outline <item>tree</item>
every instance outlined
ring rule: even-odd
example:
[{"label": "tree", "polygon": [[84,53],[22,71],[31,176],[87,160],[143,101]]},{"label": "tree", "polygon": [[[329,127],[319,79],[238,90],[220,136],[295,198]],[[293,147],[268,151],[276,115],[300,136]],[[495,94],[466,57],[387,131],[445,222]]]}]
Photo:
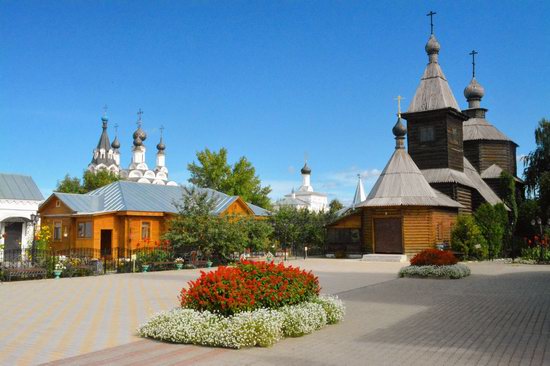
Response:
[{"label": "tree", "polygon": [[343,208],[344,207],[342,203],[337,199],[334,199],[330,201],[329,206],[329,211],[330,213],[334,213]]},{"label": "tree", "polygon": [[524,158],[525,166],[524,173],[525,183],[529,193],[534,194],[538,193],[541,179],[544,173],[550,171],[550,121],[544,118],[539,123],[538,127],[535,130],[535,138],[536,146],[535,150],[531,152]]},{"label": "tree", "polygon": [[541,216],[541,210],[538,201],[533,199],[528,199],[522,202],[521,202],[518,208],[518,220],[516,228],[516,234],[523,238],[531,238],[538,233],[535,227],[531,225],[531,220]]},{"label": "tree", "polygon": [[83,193],[83,188],[81,184],[80,179],[77,177],[72,177],[68,175],[70,174],[66,174],[63,180],[57,182],[57,186],[55,190],[55,192],[67,193]]},{"label": "tree", "polygon": [[492,259],[501,254],[502,250],[502,245],[508,222],[508,214],[504,205],[501,203],[494,205],[494,206],[488,203],[484,203],[474,213],[475,220],[487,244],[488,254],[489,258]]},{"label": "tree", "polygon": [[508,223],[506,227],[504,238],[504,242],[506,246],[506,250],[514,256],[515,254],[515,250],[520,248],[514,248],[514,234],[518,219],[518,209],[515,180],[513,176],[507,172],[503,171],[501,174],[500,179],[501,192],[503,193],[503,201],[510,210],[508,217]]},{"label": "tree", "polygon": [[112,172],[105,170],[101,170],[97,172],[84,171],[82,181],[76,177],[72,177],[67,174],[64,179],[58,182],[55,191],[65,193],[86,193],[101,187],[120,180],[119,176]]},{"label": "tree", "polygon": [[101,170],[97,172],[85,171],[83,175],[83,184],[82,184],[84,192],[89,192],[109,184],[120,180],[119,176],[112,172],[105,170]]},{"label": "tree", "polygon": [[473,216],[462,214],[458,216],[456,224],[451,233],[451,246],[453,250],[463,253],[465,258],[473,258],[484,259],[488,254],[487,244]]},{"label": "tree", "polygon": [[188,165],[188,169],[191,174],[189,182],[199,187],[206,188],[210,188],[231,195],[238,195],[245,201],[267,209],[271,208],[271,203],[268,196],[271,191],[269,186],[262,187],[260,179],[256,174],[255,169],[245,157],[241,157],[232,167],[227,160],[227,149],[221,148],[218,152],[207,149],[197,152],[197,157],[198,163],[193,162]]}]

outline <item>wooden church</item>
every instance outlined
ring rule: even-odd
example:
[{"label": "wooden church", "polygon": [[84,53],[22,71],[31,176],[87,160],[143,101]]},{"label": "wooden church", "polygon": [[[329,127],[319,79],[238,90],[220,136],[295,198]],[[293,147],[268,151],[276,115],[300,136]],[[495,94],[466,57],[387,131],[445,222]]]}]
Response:
[{"label": "wooden church", "polygon": [[[475,78],[475,61],[472,81],[463,92],[469,104],[467,109],[461,111],[438,61],[440,45],[433,33],[433,26],[432,33],[425,47],[429,61],[410,105],[405,113],[398,113],[398,120],[393,130],[396,140],[396,148],[385,168],[365,200],[353,202],[352,206],[340,211],[338,218],[327,226],[327,253],[356,254],[373,253],[413,255],[421,250],[449,242],[452,228],[459,213],[471,213],[483,203],[497,204],[502,202],[497,189],[501,173],[506,170],[521,184],[516,175],[516,144],[485,119],[486,109],[479,106],[485,91]],[[401,117],[407,121],[407,128],[402,124]],[[408,150],[404,149],[406,135]]]}]

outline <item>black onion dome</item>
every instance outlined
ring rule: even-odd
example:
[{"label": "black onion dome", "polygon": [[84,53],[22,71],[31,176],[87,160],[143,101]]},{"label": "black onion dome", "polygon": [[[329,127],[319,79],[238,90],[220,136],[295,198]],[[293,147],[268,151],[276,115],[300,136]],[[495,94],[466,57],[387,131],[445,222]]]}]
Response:
[{"label": "black onion dome", "polygon": [[438,54],[440,50],[440,45],[435,36],[432,34],[429,39],[425,47],[425,49],[428,55],[433,54]]},{"label": "black onion dome", "polygon": [[474,76],[469,84],[464,90],[464,96],[465,96],[467,100],[474,99],[481,99],[484,95],[484,88],[477,81]]},{"label": "black onion dome", "polygon": [[311,174],[311,170],[307,164],[307,161],[302,168],[301,170],[301,174]]},{"label": "black onion dome", "polygon": [[162,138],[161,138],[160,142],[157,145],[157,149],[160,151],[164,151],[165,149],[166,148]]},{"label": "black onion dome", "polygon": [[118,137],[119,136],[115,136],[115,138],[112,143],[111,146],[114,149],[119,149],[120,147],[120,143]]},{"label": "black onion dome", "polygon": [[398,117],[398,119],[392,130],[392,131],[396,138],[405,137],[406,133],[407,133],[407,129],[401,120],[401,117]]},{"label": "black onion dome", "polygon": [[135,138],[134,139],[134,143],[133,141],[134,146],[142,146],[143,144],[143,143],[142,139],[138,136]]}]

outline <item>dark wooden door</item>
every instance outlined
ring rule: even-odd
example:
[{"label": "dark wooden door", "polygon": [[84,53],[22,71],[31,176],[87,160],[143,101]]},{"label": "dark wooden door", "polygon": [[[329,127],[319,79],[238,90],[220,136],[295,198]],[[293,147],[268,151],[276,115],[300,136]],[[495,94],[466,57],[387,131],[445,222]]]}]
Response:
[{"label": "dark wooden door", "polygon": [[101,230],[101,255],[104,256],[111,256],[112,252],[112,230]]},{"label": "dark wooden door", "polygon": [[8,261],[16,261],[20,259],[21,254],[22,222],[9,222],[5,224],[5,232],[4,259]]},{"label": "dark wooden door", "polygon": [[403,254],[402,228],[401,219],[399,218],[384,218],[382,219],[374,219],[374,231],[375,249],[375,253],[398,254]]}]

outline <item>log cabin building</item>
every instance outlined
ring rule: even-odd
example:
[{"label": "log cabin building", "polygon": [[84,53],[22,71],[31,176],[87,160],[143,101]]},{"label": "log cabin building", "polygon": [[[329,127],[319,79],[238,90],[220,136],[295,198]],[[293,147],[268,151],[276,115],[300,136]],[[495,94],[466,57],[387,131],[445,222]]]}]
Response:
[{"label": "log cabin building", "polygon": [[[176,203],[181,201],[186,191],[180,186],[148,184],[126,181],[118,181],[85,194],[53,193],[39,208],[42,224],[50,227],[52,231],[52,250],[92,249],[104,256],[111,256],[120,249],[134,249],[158,243],[168,228],[169,220],[178,212]],[[265,219],[269,212],[259,207],[245,202],[238,196],[232,196],[210,189],[204,189],[216,204],[212,214],[217,215],[247,215]]]},{"label": "log cabin building", "polygon": [[[398,121],[393,130],[397,141],[396,150],[366,199],[340,211],[338,218],[327,226],[327,253],[344,254],[382,253],[413,255],[423,249],[435,247],[438,243],[448,243],[453,225],[459,213],[470,214],[485,202],[492,204],[502,203],[503,192],[499,190],[500,174],[504,171],[510,173],[521,186],[516,170],[516,149],[518,145],[492,125],[485,118],[486,109],[479,106],[485,91],[475,78],[475,61],[472,80],[464,91],[469,106],[464,111],[460,109],[439,63],[440,45],[432,32],[425,48],[429,61],[410,105],[404,114],[398,113]],[[407,135],[408,153],[404,147],[404,136]],[[407,122],[407,127],[402,126],[401,115]]]}]

